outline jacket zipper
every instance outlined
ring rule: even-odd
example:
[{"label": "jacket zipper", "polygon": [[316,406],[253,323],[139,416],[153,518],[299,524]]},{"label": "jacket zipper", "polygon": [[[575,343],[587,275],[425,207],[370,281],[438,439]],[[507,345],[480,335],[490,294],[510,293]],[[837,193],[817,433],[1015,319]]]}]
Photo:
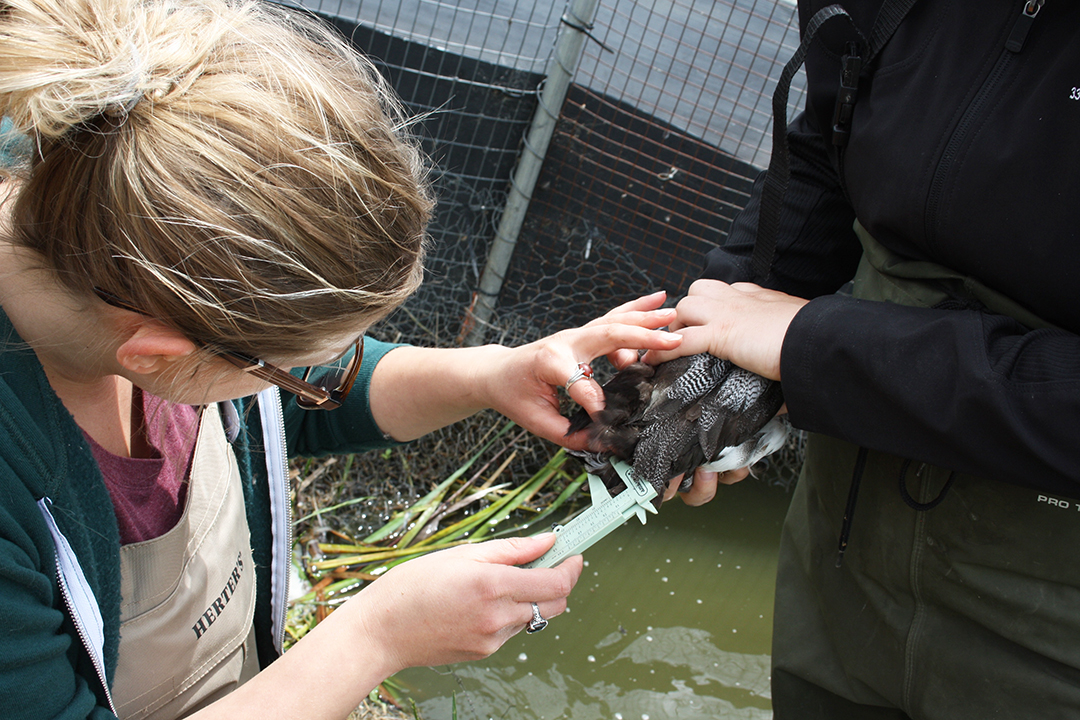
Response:
[{"label": "jacket zipper", "polygon": [[1028,0],[1024,5],[1020,14],[1014,22],[1009,39],[985,82],[966,110],[946,147],[932,180],[927,205],[925,231],[928,241],[933,242],[936,238],[935,228],[945,192],[946,179],[959,154],[960,148],[989,100],[1015,56],[1022,48],[1034,19],[1046,0]]},{"label": "jacket zipper", "polygon": [[[53,538],[56,557],[56,576],[66,608],[82,644],[91,660],[110,710],[114,715],[118,714],[115,707],[107,680],[103,654],[104,637],[102,621],[96,599],[78,563],[78,559],[66,538],[59,529],[49,509],[52,501],[43,496],[37,503]],[[96,630],[93,639],[87,625],[92,622]],[[75,596],[77,588],[83,600],[77,602]],[[94,616],[87,621],[86,614]]]},{"label": "jacket zipper", "polygon": [[264,450],[268,476],[268,486],[270,494],[272,530],[271,588],[272,632],[276,651],[280,655],[283,650],[292,558],[293,536],[293,523],[289,487],[288,463],[282,404],[278,388],[269,388],[259,393],[259,405],[263,430]]},{"label": "jacket zipper", "polygon": [[106,674],[102,659],[99,652],[89,651],[92,646],[85,628],[85,623],[75,610],[72,594],[58,561],[56,569],[57,580],[66,606],[83,647],[88,649],[88,654],[90,658],[104,693],[109,709],[114,715],[118,715],[106,678]]}]

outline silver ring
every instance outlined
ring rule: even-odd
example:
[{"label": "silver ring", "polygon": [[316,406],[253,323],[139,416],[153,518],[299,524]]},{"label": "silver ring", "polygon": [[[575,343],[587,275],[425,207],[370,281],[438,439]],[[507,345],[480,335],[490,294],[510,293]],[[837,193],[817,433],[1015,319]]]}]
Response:
[{"label": "silver ring", "polygon": [[568,391],[572,384],[582,379],[591,379],[593,376],[593,372],[589,364],[585,363],[579,363],[575,372],[569,377],[564,386]]},{"label": "silver ring", "polygon": [[533,617],[528,624],[525,631],[530,634],[538,632],[544,629],[548,625],[548,621],[541,616],[538,606],[535,602],[531,604],[533,613]]}]

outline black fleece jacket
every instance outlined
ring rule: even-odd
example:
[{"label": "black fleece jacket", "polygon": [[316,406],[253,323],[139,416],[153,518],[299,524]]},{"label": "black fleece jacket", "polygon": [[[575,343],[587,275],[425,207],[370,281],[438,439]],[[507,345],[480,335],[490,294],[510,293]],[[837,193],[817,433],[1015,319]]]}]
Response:
[{"label": "black fleece jacket", "polygon": [[[864,68],[842,168],[829,133],[840,73],[840,53],[856,35],[843,17],[828,21],[807,55],[808,105],[790,126],[792,175],[781,218],[776,261],[766,285],[814,300],[797,315],[785,339],[781,364],[784,392],[794,425],[879,450],[1057,494],[1080,497],[1080,195],[1080,3],[1048,0],[1033,19],[1021,19],[1025,0],[919,0],[870,68]],[[834,294],[853,274],[862,250],[851,228],[856,216],[876,239],[906,258],[930,260],[977,279],[1059,328],[1032,330],[1011,319],[980,310],[917,309]],[[750,279],[749,261],[757,226],[760,179],[749,205],[736,221],[724,247],[709,254],[704,276],[731,282]],[[882,0],[842,0],[857,26],[868,37]],[[803,26],[825,2],[799,2]]]}]

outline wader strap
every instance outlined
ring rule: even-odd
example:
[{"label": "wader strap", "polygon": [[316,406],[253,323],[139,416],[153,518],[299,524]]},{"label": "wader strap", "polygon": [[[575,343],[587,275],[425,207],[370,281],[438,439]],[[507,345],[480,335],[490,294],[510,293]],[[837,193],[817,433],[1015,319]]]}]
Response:
[{"label": "wader strap", "polygon": [[851,525],[857,500],[859,487],[865,468],[868,452],[867,448],[860,447],[856,460],[855,466],[849,488],[848,496],[843,518],[836,561],[836,568],[841,567],[850,535]]},{"label": "wader strap", "polygon": [[[841,88],[834,114],[833,143],[839,146],[846,144],[849,123],[852,116],[857,95],[858,78],[862,68],[869,65],[891,37],[916,0],[885,0],[878,13],[868,42],[861,34],[846,11],[838,4],[828,6],[818,11],[808,23],[799,47],[782,72],[773,96],[772,151],[762,190],[758,226],[751,263],[754,280],[760,283],[768,278],[775,254],[781,211],[790,176],[790,163],[787,139],[787,105],[791,81],[803,63],[815,35],[826,21],[839,16],[846,17],[860,38],[843,58],[841,72]],[[863,50],[859,45],[865,45],[866,58],[861,57]]]}]

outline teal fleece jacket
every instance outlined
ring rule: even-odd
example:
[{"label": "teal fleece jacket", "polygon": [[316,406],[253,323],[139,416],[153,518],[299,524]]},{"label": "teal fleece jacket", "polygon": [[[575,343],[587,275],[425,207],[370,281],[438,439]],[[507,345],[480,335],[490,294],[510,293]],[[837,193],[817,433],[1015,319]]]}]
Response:
[{"label": "teal fleece jacket", "polygon": [[[0,688],[5,718],[112,718],[92,662],[68,613],[58,582],[54,541],[36,502],[47,496],[53,517],[75,553],[98,602],[105,628],[104,656],[107,675],[111,683],[117,660],[120,603],[119,536],[111,501],[90,450],[74,420],[52,390],[34,352],[18,337],[6,316],[0,313]],[[394,346],[367,339],[362,369],[346,405],[334,412],[302,411],[287,394],[282,398],[288,452],[290,456],[362,451],[390,445],[373,420],[367,399],[373,366]],[[241,429],[233,444],[243,480],[257,579],[256,628],[260,660],[264,667],[276,657],[271,633],[270,582],[271,525],[267,475],[258,410],[251,398],[235,401]]]}]

